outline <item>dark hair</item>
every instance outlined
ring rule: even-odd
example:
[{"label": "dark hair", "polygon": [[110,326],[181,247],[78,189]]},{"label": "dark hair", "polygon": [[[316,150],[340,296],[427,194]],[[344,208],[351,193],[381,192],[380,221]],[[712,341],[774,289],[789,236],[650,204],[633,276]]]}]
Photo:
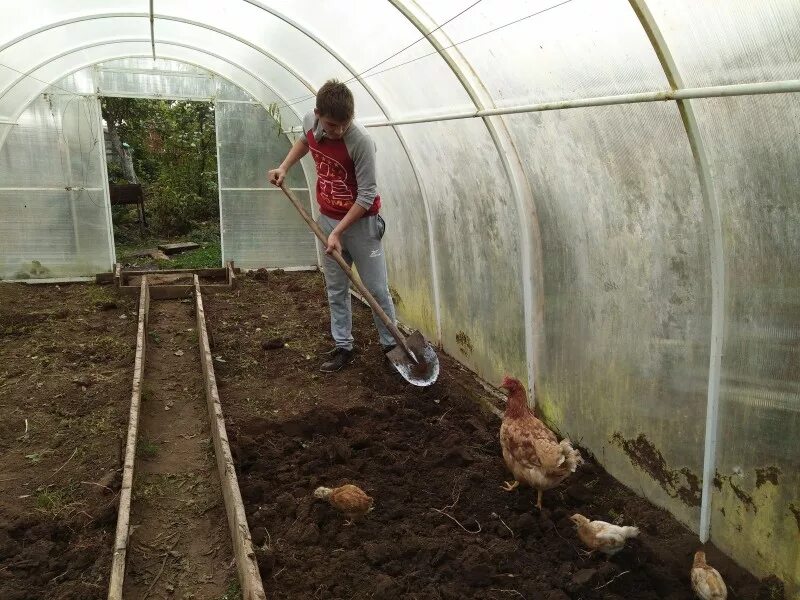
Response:
[{"label": "dark hair", "polygon": [[352,93],[346,85],[335,79],[330,79],[319,90],[316,97],[316,108],[321,116],[330,118],[339,121],[348,121],[354,117],[354,101]]}]

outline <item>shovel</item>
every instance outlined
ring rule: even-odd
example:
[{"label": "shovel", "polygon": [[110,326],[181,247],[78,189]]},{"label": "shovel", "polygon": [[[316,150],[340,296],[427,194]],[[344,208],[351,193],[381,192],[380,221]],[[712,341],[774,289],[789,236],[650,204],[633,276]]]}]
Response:
[{"label": "shovel", "polygon": [[[331,254],[336,261],[371,307],[383,322],[391,333],[398,345],[385,355],[401,375],[411,384],[422,387],[430,385],[437,380],[439,372],[439,363],[438,358],[433,348],[418,331],[413,331],[407,338],[403,335],[366,288],[354,275],[352,270],[339,252],[335,248]],[[310,217],[292,191],[282,184],[281,188],[320,241],[327,247],[327,237],[316,222]]]}]

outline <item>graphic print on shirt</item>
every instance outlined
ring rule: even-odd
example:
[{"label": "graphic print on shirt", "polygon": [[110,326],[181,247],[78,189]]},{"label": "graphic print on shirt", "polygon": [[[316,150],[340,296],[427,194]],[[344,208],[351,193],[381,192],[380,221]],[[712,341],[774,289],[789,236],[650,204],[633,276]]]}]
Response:
[{"label": "graphic print on shirt", "polygon": [[348,210],[354,201],[351,191],[347,184],[348,173],[341,163],[312,147],[310,149],[317,166],[318,182],[318,194],[323,196],[327,203],[333,207]]}]

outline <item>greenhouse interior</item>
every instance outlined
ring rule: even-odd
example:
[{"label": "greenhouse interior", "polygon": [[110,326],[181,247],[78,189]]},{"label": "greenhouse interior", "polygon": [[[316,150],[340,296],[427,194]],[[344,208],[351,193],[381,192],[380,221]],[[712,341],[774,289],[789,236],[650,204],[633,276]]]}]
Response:
[{"label": "greenhouse interior", "polygon": [[[338,2],[312,0],[32,0],[8,9],[0,33],[0,597],[10,600],[41,598],[285,598],[800,599],[800,2],[794,0],[405,0]],[[322,220],[316,126],[325,127],[316,92],[334,78],[352,91],[356,121],[341,135],[373,140],[388,293],[402,331],[391,353],[354,279],[352,309],[355,350],[336,341],[336,352],[354,362],[337,373],[319,372],[335,326],[329,274],[338,267],[299,213]],[[144,268],[121,254],[110,135],[131,144],[136,169],[177,169],[184,157],[129,132],[154,131],[156,118],[177,123],[163,146],[187,127],[168,111],[192,105],[209,118],[207,178],[197,194],[211,197],[210,220],[218,225],[218,255],[200,269],[159,253],[158,268]],[[548,485],[533,483],[513,470],[515,431],[533,448],[542,440],[581,454]],[[404,344],[421,336],[436,364],[424,387],[393,371],[392,352],[419,367],[423,360]],[[575,513],[622,534],[621,550],[591,545]],[[161,223],[165,184],[138,185],[144,192],[142,213]],[[370,502],[368,515],[342,510],[333,499],[350,483]],[[300,143],[307,152],[278,188],[269,176]],[[107,107],[113,99],[150,116],[109,122]],[[547,468],[537,449],[525,473]]]}]

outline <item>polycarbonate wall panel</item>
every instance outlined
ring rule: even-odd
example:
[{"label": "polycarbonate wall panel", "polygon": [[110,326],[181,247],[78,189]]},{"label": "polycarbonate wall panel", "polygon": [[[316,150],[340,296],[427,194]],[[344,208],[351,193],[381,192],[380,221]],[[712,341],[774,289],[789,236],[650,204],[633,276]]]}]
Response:
[{"label": "polycarbonate wall panel", "polygon": [[[210,99],[216,95],[217,82],[212,73],[195,65],[172,60],[134,57],[105,61],[94,67],[97,80],[97,91],[100,95],[113,96],[165,97]],[[239,89],[231,84],[227,84],[234,89]]]},{"label": "polycarbonate wall panel", "polygon": [[11,191],[0,188],[0,279],[25,279],[93,276],[97,273],[110,271],[113,261],[110,251],[103,192],[96,190],[69,191],[63,190],[39,190]]},{"label": "polycarbonate wall panel", "polygon": [[725,328],[722,364],[718,448],[711,531],[712,541],[761,575],[778,574],[800,595],[800,419],[800,172],[800,95],[780,95],[692,101],[706,146],[720,205],[726,273]]},{"label": "polycarbonate wall panel", "polygon": [[61,118],[44,98],[41,98],[19,117],[19,124],[12,129],[0,154],[0,186],[29,188],[38,187],[65,188],[71,179],[71,170],[69,166],[69,158],[59,134]]},{"label": "polycarbonate wall panel", "polygon": [[[544,258],[544,355],[540,357],[537,397],[542,410],[564,433],[591,450],[614,476],[671,512],[696,530],[699,516],[710,331],[710,270],[701,198],[692,156],[675,104],[656,103],[508,116],[509,128],[525,162],[539,216]],[[665,471],[641,458],[654,455],[663,456]]]},{"label": "polycarbonate wall panel", "polygon": [[436,247],[443,343],[445,349],[489,381],[499,383],[504,371],[526,379],[524,326],[519,229],[520,218],[495,147],[482,120],[401,126],[401,130],[413,154],[425,158],[419,163],[421,182],[431,203],[433,233],[432,240]]},{"label": "polycarbonate wall panel", "polygon": [[[219,146],[221,188],[252,188],[275,189],[267,180],[267,171],[281,163],[292,146],[277,124],[261,105],[218,101],[216,111],[216,116],[218,125],[217,142]],[[307,188],[301,169],[295,167],[288,172],[285,184],[293,188]]]},{"label": "polycarbonate wall panel", "polygon": [[[313,235],[306,224],[300,219],[296,210],[280,190],[274,188],[269,190],[241,191],[221,190],[224,253],[226,260],[233,260],[237,266],[243,269],[301,267],[313,267],[317,265],[317,258]],[[310,203],[308,191],[295,191],[308,210]]]},{"label": "polycarbonate wall panel", "polygon": [[[291,267],[316,265],[317,259],[313,235],[281,191],[268,184],[266,171],[280,164],[290,148],[289,140],[281,133],[278,125],[261,106],[245,103],[229,103],[217,102],[216,114],[219,154],[222,249],[224,260],[233,260],[239,266],[247,269],[265,267]],[[298,165],[288,173],[286,182],[304,201],[310,212],[309,196],[302,169]]]},{"label": "polycarbonate wall panel", "polygon": [[210,99],[215,95],[215,82],[209,74],[193,74],[173,73],[169,74],[108,70],[100,67],[97,72],[99,94],[110,96],[135,96],[181,98]]},{"label": "polycarbonate wall panel", "polygon": [[69,75],[57,82],[58,89],[54,90],[58,93],[65,92],[70,92],[78,94],[91,94],[95,92],[96,85],[93,71],[90,67]]},{"label": "polycarbonate wall panel", "polygon": [[396,133],[389,127],[367,129],[376,144],[378,191],[381,197],[381,214],[387,223],[384,241],[390,288],[400,320],[419,329],[432,341],[437,338],[428,225],[423,198],[415,175]]},{"label": "polycarbonate wall panel", "polygon": [[181,73],[190,74],[207,75],[209,71],[198,66],[174,60],[170,60],[162,58],[158,58],[154,61],[151,57],[143,58],[131,57],[106,61],[102,63],[101,68],[109,70],[126,71],[157,71],[169,74]]},{"label": "polycarbonate wall panel", "polygon": [[[239,87],[233,84],[223,80],[218,80],[217,82],[216,97],[221,100],[242,101],[253,101],[254,99],[246,92]],[[276,103],[280,100],[276,97],[275,99]]]},{"label": "polycarbonate wall panel", "polygon": [[800,3],[795,0],[727,0],[723,2],[688,0],[647,0],[652,12],[676,61],[686,86],[702,86],[793,79],[800,79]]},{"label": "polycarbonate wall panel", "polygon": [[89,276],[112,269],[113,257],[109,230],[110,218],[109,209],[103,186],[99,105],[95,98],[50,94],[40,98],[20,116],[19,124],[13,128],[0,152],[0,277],[5,279]]},{"label": "polycarbonate wall panel", "polygon": [[[551,0],[484,0],[460,17],[445,25],[442,30],[453,43],[471,39],[456,48],[467,59],[494,99],[496,106],[502,106],[667,89],[667,83],[651,45],[629,3],[625,0],[599,0],[572,2],[544,11],[558,3]],[[439,23],[464,8],[463,2],[430,2],[427,7]],[[525,19],[496,32],[472,38],[518,19]]]},{"label": "polycarbonate wall panel", "polygon": [[75,187],[102,188],[104,175],[98,149],[103,146],[99,126],[99,106],[95,99],[56,92],[42,95],[19,117],[17,126],[13,127],[0,153],[0,188],[56,188]]}]

